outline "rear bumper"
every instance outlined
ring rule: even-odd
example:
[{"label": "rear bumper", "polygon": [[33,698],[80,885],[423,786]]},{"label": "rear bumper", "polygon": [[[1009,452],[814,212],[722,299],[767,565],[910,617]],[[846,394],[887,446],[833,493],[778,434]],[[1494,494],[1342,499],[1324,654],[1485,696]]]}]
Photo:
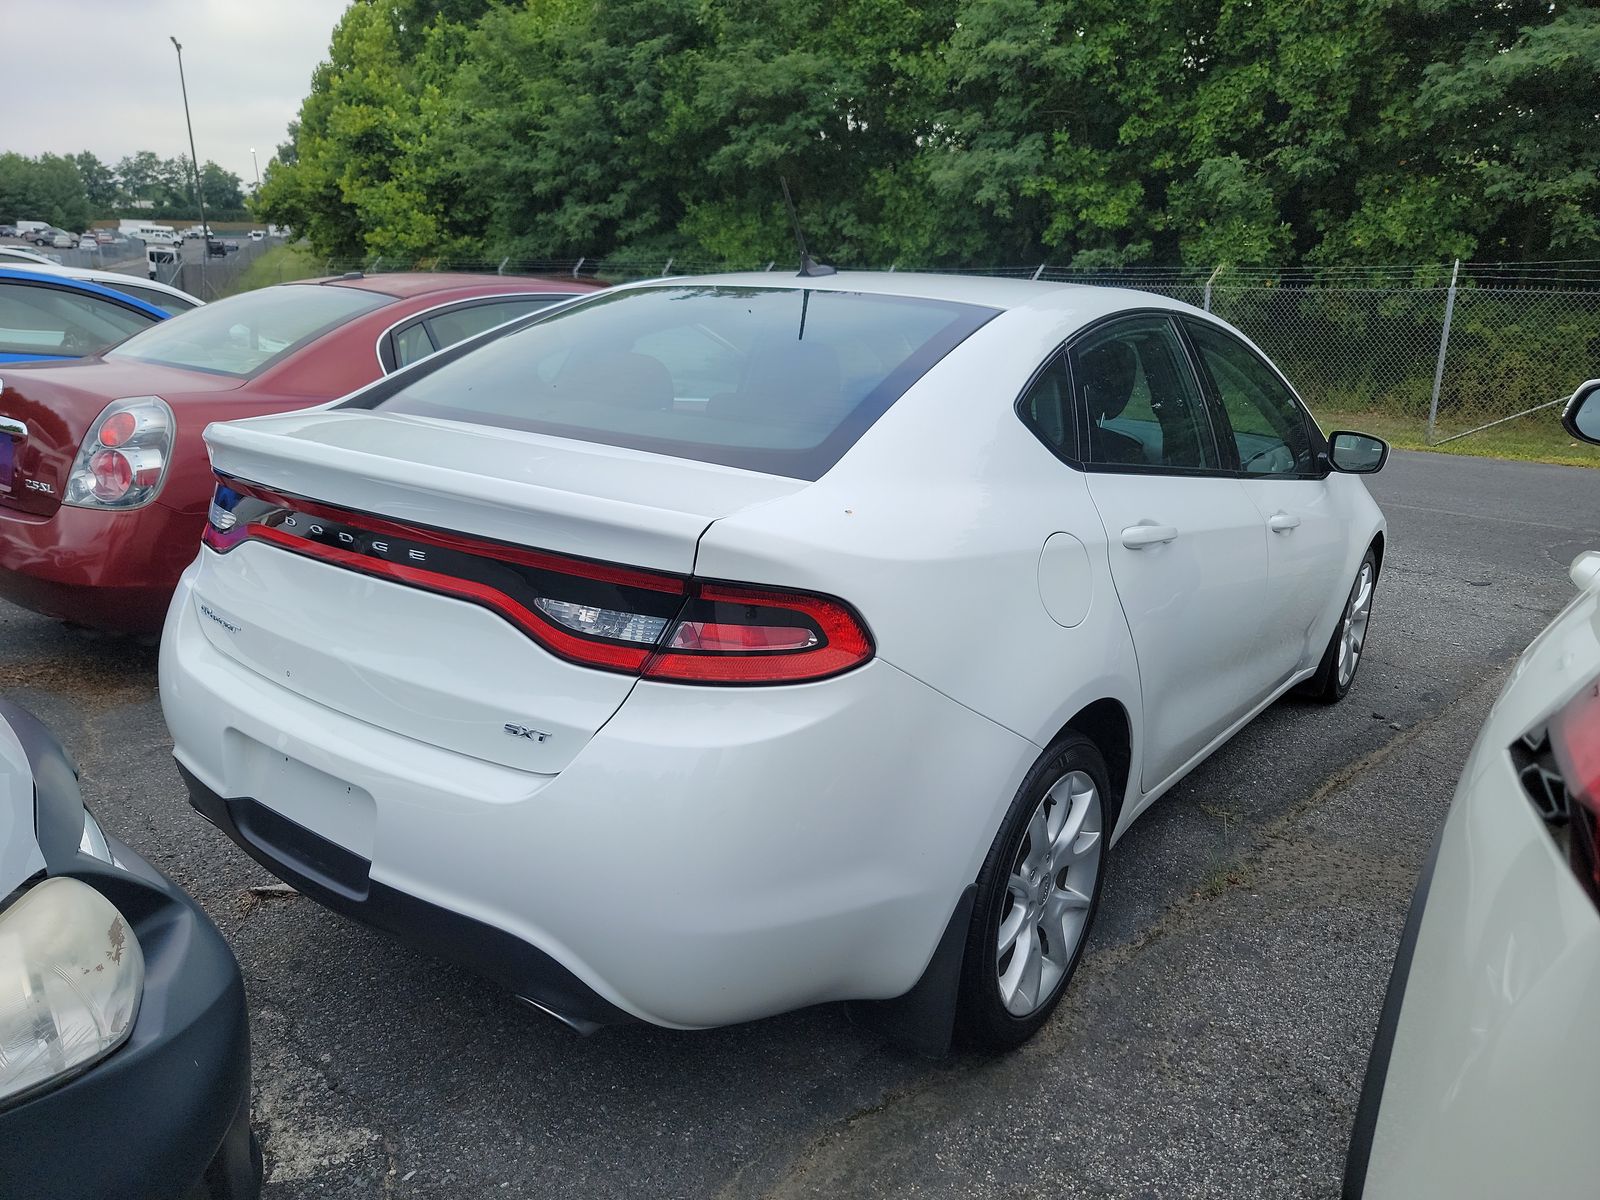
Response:
[{"label": "rear bumper", "polygon": [[898,997],[919,979],[963,890],[974,879],[1007,804],[1038,748],[881,661],[824,682],[769,689],[717,689],[642,682],[557,775],[515,770],[406,738],[316,704],[233,661],[202,633],[186,575],[162,636],[161,695],[178,762],[193,779],[196,805],[260,861],[331,905],[461,961],[550,1007],[591,1021],[634,1017],[673,1028],[724,1025],[826,1001]]},{"label": "rear bumper", "polygon": [[204,517],[179,513],[157,502],[132,511],[120,512],[63,506],[47,519],[0,511],[0,597],[24,608],[74,623],[118,632],[143,633],[159,631],[171,594],[182,571],[198,551]]},{"label": "rear bumper", "polygon": [[102,892],[127,918],[144,953],[146,976],[140,1008],[128,1041],[78,1077],[0,1113],[0,1200],[48,1195],[54,1200],[207,1198],[211,1200],[253,1200],[260,1191],[262,1159],[250,1131],[250,1054],[244,988],[236,959],[198,904],[122,843],[110,839],[119,868],[77,851],[77,830],[82,827],[82,805],[72,774],[58,745],[37,724],[10,709],[1,718],[32,725],[23,739],[35,761],[37,826],[50,875],[73,876]]}]

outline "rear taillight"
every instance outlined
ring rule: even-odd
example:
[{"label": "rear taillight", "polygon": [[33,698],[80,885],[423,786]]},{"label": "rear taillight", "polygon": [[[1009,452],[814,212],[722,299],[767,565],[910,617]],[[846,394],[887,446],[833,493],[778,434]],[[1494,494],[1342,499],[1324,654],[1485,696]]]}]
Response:
[{"label": "rear taillight", "polygon": [[232,478],[220,478],[202,541],[221,554],[248,540],[260,541],[335,565],[464,600],[494,611],[551,652],[582,665],[667,681],[709,684],[774,684],[817,680],[848,670],[872,658],[873,644],[864,624],[846,603],[827,596],[700,579],[559,555],[436,529],[407,525],[282,494]]},{"label": "rear taillight", "polygon": [[116,400],[106,407],[88,431],[66,480],[64,503],[81,507],[128,509],[142,506],[157,496],[171,460],[174,422],[171,410],[162,399],[152,396]]},{"label": "rear taillight", "polygon": [[1574,870],[1593,898],[1600,904],[1600,679],[1588,685],[1551,717],[1548,728],[1550,749],[1568,798],[1568,858]]}]

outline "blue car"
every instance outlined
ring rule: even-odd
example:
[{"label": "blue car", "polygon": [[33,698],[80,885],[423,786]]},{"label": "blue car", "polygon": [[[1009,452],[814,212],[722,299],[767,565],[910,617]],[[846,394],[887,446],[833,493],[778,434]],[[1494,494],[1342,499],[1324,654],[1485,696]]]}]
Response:
[{"label": "blue car", "polygon": [[113,290],[83,280],[0,268],[0,363],[70,359],[93,355],[168,317],[162,309]]}]

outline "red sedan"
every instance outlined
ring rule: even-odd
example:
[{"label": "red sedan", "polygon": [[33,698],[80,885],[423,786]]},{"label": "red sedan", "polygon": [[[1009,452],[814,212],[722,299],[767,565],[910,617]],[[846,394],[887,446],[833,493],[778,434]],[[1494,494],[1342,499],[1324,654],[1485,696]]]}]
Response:
[{"label": "red sedan", "polygon": [[138,333],[98,357],[70,362],[8,365],[0,376],[0,596],[32,610],[87,626],[126,632],[158,631],[180,572],[195,556],[214,483],[201,433],[209,423],[312,406],[338,397],[444,347],[547,305],[600,287],[586,281],[437,274],[398,274],[365,278],[358,275],[270,287],[219,301]]}]

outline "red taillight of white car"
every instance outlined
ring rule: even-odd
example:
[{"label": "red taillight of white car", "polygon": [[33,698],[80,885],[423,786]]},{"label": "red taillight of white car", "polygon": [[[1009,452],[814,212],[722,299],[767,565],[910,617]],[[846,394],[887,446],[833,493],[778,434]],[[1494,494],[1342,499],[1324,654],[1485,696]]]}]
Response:
[{"label": "red taillight of white car", "polygon": [[862,621],[845,602],[822,595],[700,579],[577,558],[436,529],[408,525],[283,494],[236,479],[221,478],[202,541],[215,552],[226,553],[245,541],[258,541],[334,565],[471,602],[494,611],[551,652],[582,665],[655,679],[700,684],[776,684],[817,680],[846,671],[871,659],[874,645]]},{"label": "red taillight of white car", "polygon": [[1550,718],[1548,729],[1550,748],[1568,797],[1568,856],[1574,870],[1592,897],[1600,904],[1600,679],[1590,683]]},{"label": "red taillight of white car", "polygon": [[150,502],[158,493],[171,460],[174,420],[169,406],[157,396],[118,399],[106,407],[88,431],[68,475],[63,503],[79,507],[133,509]]}]

